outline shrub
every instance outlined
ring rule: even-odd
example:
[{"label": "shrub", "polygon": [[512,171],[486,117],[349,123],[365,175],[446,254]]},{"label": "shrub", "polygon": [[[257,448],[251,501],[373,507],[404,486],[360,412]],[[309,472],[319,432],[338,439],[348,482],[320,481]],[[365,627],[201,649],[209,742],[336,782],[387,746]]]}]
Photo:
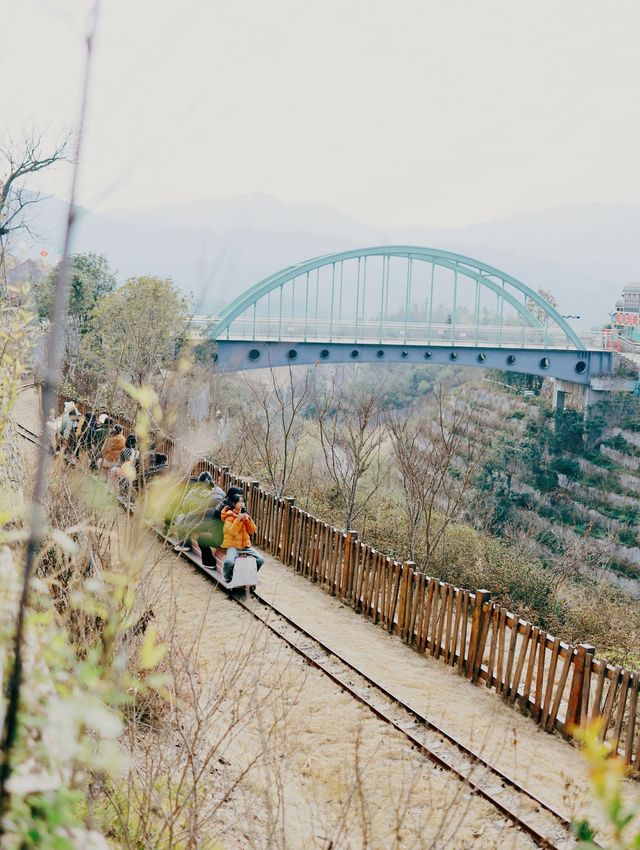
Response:
[{"label": "shrub", "polygon": [[592,464],[605,469],[616,469],[617,465],[611,458],[604,455],[597,451],[593,451],[589,452],[585,451],[582,456]]},{"label": "shrub", "polygon": [[551,465],[551,469],[557,473],[566,475],[569,479],[578,480],[582,477],[582,471],[579,462],[572,458],[567,458],[562,457],[555,459]]},{"label": "shrub", "polygon": [[639,539],[636,532],[632,529],[627,527],[622,529],[618,532],[618,539],[623,545],[631,547],[637,547],[640,543]]},{"label": "shrub", "polygon": [[535,473],[535,482],[539,490],[544,493],[551,492],[557,488],[558,484],[557,475],[555,472],[547,471],[540,469]]},{"label": "shrub", "polygon": [[538,543],[546,547],[555,553],[561,553],[564,549],[564,545],[555,533],[549,529],[542,529],[536,534],[535,538]]},{"label": "shrub", "polygon": [[623,454],[635,457],[640,456],[640,448],[628,442],[621,433],[616,435],[603,441],[603,444]]},{"label": "shrub", "polygon": [[512,492],[511,496],[511,500],[514,505],[525,510],[531,510],[535,509],[536,503],[535,499],[528,493],[522,492]]},{"label": "shrub", "polygon": [[584,417],[582,413],[575,410],[567,409],[556,416],[556,420],[555,429],[551,435],[549,443],[550,449],[553,454],[559,454],[565,451],[575,453],[579,453],[583,447],[584,429]]},{"label": "shrub", "polygon": [[442,578],[473,590],[483,586],[491,592],[492,598],[526,618],[547,628],[554,628],[563,618],[563,606],[554,595],[545,569],[540,561],[530,557],[516,546],[509,545],[464,526],[456,525],[447,530],[437,566],[437,574]]},{"label": "shrub", "polygon": [[585,642],[595,645],[599,654],[604,655],[610,662],[626,666],[635,665],[638,660],[638,640],[640,633],[640,612],[635,601],[607,588],[600,587],[594,592],[577,594],[567,612],[563,630],[574,643]]}]

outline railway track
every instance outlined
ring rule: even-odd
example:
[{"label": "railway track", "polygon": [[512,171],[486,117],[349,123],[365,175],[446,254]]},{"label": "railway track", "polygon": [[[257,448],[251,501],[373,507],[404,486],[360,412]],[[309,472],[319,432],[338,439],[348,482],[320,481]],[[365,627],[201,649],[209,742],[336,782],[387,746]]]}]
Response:
[{"label": "railway track", "polygon": [[15,423],[17,430],[19,436],[31,443],[37,446],[40,444],[40,436],[34,432],[19,423]]},{"label": "railway track", "polygon": [[[406,737],[414,748],[435,765],[465,783],[473,794],[485,800],[518,829],[529,836],[537,846],[546,850],[572,850],[577,843],[571,832],[571,822],[555,809],[537,797],[437,724],[410,706],[303,627],[256,592],[248,597],[231,592],[230,597],[240,606],[305,660],[384,722]],[[39,436],[18,423],[18,434],[35,445],[39,443]],[[183,557],[215,581],[215,576],[203,568],[200,560],[192,553],[181,553]],[[166,544],[172,545],[176,542],[157,529],[153,529]]]},{"label": "railway track", "polygon": [[235,601],[287,644],[309,664],[319,670],[338,686],[371,711],[380,719],[405,736],[414,748],[439,768],[454,775],[468,786],[472,793],[488,802],[520,830],[530,836],[537,846],[551,850],[569,850],[577,844],[571,832],[571,822],[560,813],[490,763],[438,725],[411,707],[258,594],[246,599],[233,595]]},{"label": "railway track", "polygon": [[[439,768],[452,774],[467,785],[472,793],[488,802],[515,826],[530,837],[538,847],[548,850],[570,850],[578,844],[572,834],[570,821],[554,808],[537,797],[437,724],[410,706],[295,621],[258,593],[248,596],[226,591],[232,599],[305,660],[383,721],[406,737],[414,748]],[[192,553],[181,555],[216,582],[216,577],[203,567],[199,558]],[[165,541],[171,544],[176,542],[159,532]]]}]

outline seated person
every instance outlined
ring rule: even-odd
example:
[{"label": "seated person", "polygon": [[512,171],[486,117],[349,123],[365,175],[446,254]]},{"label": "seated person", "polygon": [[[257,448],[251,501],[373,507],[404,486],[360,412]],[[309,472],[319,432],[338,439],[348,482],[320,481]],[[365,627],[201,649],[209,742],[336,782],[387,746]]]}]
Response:
[{"label": "seated person", "polygon": [[201,558],[203,566],[217,568],[216,550],[222,547],[224,539],[224,525],[221,515],[225,507],[232,507],[231,498],[235,495],[243,495],[242,487],[231,486],[225,495],[221,488],[215,487],[212,498],[220,499],[214,506],[206,511],[201,523],[194,533],[201,552]]},{"label": "seated person", "polygon": [[[214,548],[222,543],[222,523],[219,517],[218,509],[225,496],[224,491],[214,483],[212,476],[209,472],[203,470],[197,478],[191,478],[181,497],[174,514],[180,513],[176,517],[176,532],[181,542],[174,547],[175,551],[184,552],[192,550],[192,537],[211,538],[211,542],[204,542],[204,546]],[[214,526],[220,525],[219,532]]]},{"label": "seated person", "polygon": [[109,469],[118,464],[121,452],[125,447],[126,441],[123,432],[122,426],[118,424],[114,426],[111,434],[104,443],[102,451],[102,458],[101,469]]},{"label": "seated person", "polygon": [[89,444],[89,451],[90,469],[94,470],[98,467],[105,443],[109,436],[111,428],[111,421],[107,415],[103,413],[98,417],[94,430],[90,433]]},{"label": "seated person", "polygon": [[167,454],[151,451],[146,454],[144,459],[145,463],[142,467],[142,474],[136,480],[136,485],[143,484],[156,476],[168,471],[169,467]]},{"label": "seated person", "polygon": [[256,532],[255,523],[246,511],[244,499],[241,494],[235,493],[230,497],[226,497],[232,506],[226,505],[222,511],[222,519],[224,523],[224,531],[223,548],[227,550],[223,567],[223,577],[228,583],[232,579],[235,560],[241,552],[255,557],[259,570],[264,563],[264,558],[257,553],[251,546],[250,535]]},{"label": "seated person", "polygon": [[108,473],[109,478],[114,484],[119,479],[123,479],[132,481],[136,478],[137,465],[140,457],[140,453],[137,448],[137,439],[135,434],[130,434],[126,439],[125,446],[120,453],[118,463],[111,468]]},{"label": "seated person", "polygon": [[120,454],[120,463],[123,464],[127,462],[132,462],[133,464],[137,464],[141,454],[137,448],[137,439],[136,435],[132,433],[126,438],[125,447]]}]

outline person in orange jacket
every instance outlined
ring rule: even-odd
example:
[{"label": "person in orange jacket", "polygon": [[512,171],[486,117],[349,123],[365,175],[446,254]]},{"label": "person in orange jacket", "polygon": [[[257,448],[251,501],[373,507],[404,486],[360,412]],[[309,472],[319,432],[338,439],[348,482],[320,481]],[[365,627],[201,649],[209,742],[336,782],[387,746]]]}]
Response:
[{"label": "person in orange jacket", "polygon": [[241,551],[255,557],[258,570],[264,563],[264,558],[257,553],[251,546],[251,536],[256,530],[256,525],[247,512],[243,496],[235,493],[230,500],[232,507],[227,505],[223,508],[221,516],[224,523],[224,536],[222,548],[227,550],[223,566],[223,577],[227,582],[232,579],[234,562]]},{"label": "person in orange jacket", "polygon": [[119,460],[121,451],[125,448],[126,440],[123,433],[122,425],[116,424],[113,429],[110,436],[105,440],[102,450],[102,460],[101,469],[109,469],[117,464]]}]

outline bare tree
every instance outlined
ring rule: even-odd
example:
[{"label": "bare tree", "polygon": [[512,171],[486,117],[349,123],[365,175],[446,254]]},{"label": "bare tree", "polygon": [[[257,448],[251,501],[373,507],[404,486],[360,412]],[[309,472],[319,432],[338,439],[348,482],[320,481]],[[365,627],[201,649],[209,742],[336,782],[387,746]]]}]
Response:
[{"label": "bare tree", "polygon": [[9,140],[0,144],[0,271],[2,271],[2,285],[4,289],[4,261],[7,236],[21,229],[25,229],[30,232],[27,217],[26,208],[41,200],[41,194],[27,191],[26,182],[31,175],[67,159],[68,136],[47,151],[42,133],[32,130],[24,135],[20,143]]},{"label": "bare tree", "polygon": [[295,380],[290,366],[287,379],[281,383],[274,370],[270,366],[268,383],[245,380],[257,407],[254,416],[247,418],[243,424],[244,438],[267,476],[268,482],[277,497],[284,496],[295,465],[303,430],[301,414],[303,406],[309,397],[309,372],[299,381]]},{"label": "bare tree", "polygon": [[463,394],[449,400],[444,388],[438,383],[435,391],[433,408],[418,413],[411,411],[403,416],[389,415],[387,419],[396,467],[403,491],[404,505],[409,531],[408,549],[411,559],[420,551],[428,562],[443,537],[447,526],[459,516],[476,474],[484,449],[478,437],[474,414],[475,408],[474,401]]},{"label": "bare tree", "polygon": [[[382,413],[385,387],[382,383],[368,385],[357,378],[345,383],[343,372],[337,372],[330,383],[314,391],[315,416],[318,438],[322,449],[325,466],[342,502],[344,527],[348,529],[362,512],[378,489],[384,473],[381,451],[386,435]],[[373,476],[365,486],[364,478],[371,468]]]},{"label": "bare tree", "polygon": [[[526,306],[529,311],[533,313],[540,323],[544,323],[548,315],[543,306],[538,304],[533,298],[526,298]],[[557,301],[551,292],[542,288],[538,288],[537,294],[553,308],[557,308]]]}]

